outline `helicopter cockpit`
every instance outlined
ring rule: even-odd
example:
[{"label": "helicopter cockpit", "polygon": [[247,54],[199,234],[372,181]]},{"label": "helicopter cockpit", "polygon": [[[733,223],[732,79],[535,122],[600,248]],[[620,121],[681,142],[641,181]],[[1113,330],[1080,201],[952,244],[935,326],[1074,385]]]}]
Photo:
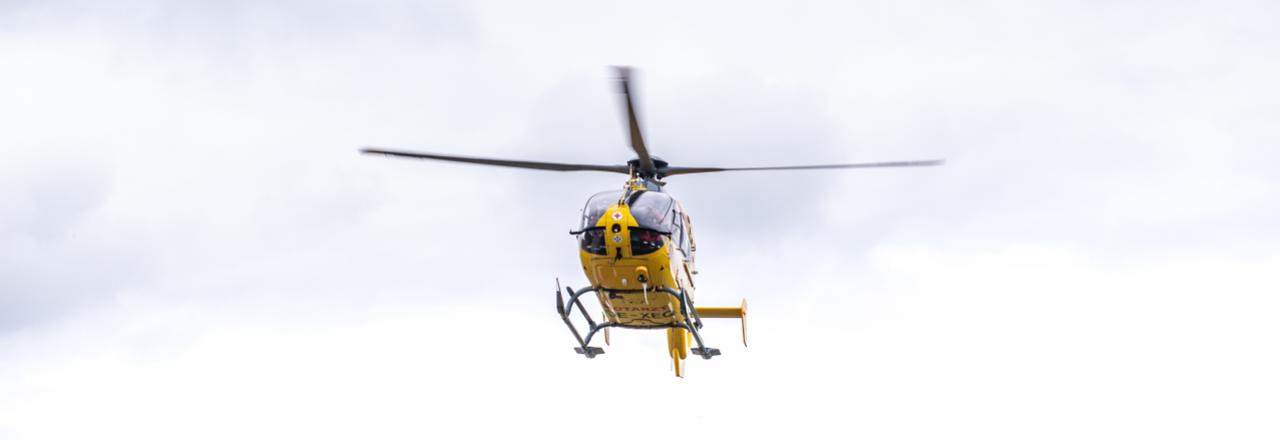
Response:
[{"label": "helicopter cockpit", "polygon": [[668,194],[652,191],[638,191],[627,195],[621,190],[600,192],[590,198],[584,207],[580,230],[583,231],[580,240],[581,248],[590,254],[607,255],[608,250],[605,240],[604,228],[595,226],[609,208],[625,196],[632,216],[639,226],[631,229],[630,236],[632,255],[642,255],[651,253],[661,249],[667,239],[678,227],[673,220],[679,218],[674,212],[675,201]]}]

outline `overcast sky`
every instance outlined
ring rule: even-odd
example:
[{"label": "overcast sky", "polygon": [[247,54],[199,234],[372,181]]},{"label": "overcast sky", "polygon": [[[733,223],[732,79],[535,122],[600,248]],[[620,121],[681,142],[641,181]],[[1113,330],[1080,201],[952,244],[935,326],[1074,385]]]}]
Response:
[{"label": "overcast sky", "polygon": [[[0,438],[424,438],[561,436],[627,439],[686,433],[751,438],[810,435],[869,438],[1275,438],[1280,435],[1280,180],[1274,168],[1280,161],[1280,6],[1273,2],[601,2],[91,1],[0,2]],[[690,360],[685,379],[673,379],[659,332],[616,332],[605,356],[582,360],[551,305],[555,279],[579,288],[584,283],[571,230],[588,195],[621,186],[620,175],[512,170],[359,156],[366,145],[524,159],[617,164],[630,158],[610,66],[631,64],[650,150],[677,166],[745,166],[946,158],[941,168],[673,176],[668,188],[691,213],[697,232],[700,304],[730,306],[747,297],[752,347],[741,347],[736,323],[711,322],[704,334],[723,357]]]}]

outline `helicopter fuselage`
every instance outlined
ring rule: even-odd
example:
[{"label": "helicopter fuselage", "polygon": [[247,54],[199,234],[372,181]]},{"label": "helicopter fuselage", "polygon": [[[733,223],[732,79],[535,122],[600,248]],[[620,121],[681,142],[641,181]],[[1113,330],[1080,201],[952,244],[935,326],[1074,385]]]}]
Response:
[{"label": "helicopter fuselage", "polygon": [[665,327],[684,321],[679,302],[663,292],[668,289],[692,296],[694,288],[693,246],[690,221],[678,202],[664,192],[641,190],[602,192],[589,200],[584,212],[583,228],[579,240],[579,255],[585,275],[598,292],[598,297],[607,321],[626,327]]}]

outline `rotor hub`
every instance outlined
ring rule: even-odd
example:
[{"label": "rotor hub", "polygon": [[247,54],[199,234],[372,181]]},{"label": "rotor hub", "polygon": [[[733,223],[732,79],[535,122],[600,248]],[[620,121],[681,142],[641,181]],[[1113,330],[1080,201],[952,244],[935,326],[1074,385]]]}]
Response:
[{"label": "rotor hub", "polygon": [[[651,159],[657,171],[657,176],[645,176],[648,177],[659,177],[663,174],[662,171],[668,167],[668,162],[656,156],[651,156]],[[633,158],[626,163],[638,173],[643,175],[641,161],[639,158]]]}]

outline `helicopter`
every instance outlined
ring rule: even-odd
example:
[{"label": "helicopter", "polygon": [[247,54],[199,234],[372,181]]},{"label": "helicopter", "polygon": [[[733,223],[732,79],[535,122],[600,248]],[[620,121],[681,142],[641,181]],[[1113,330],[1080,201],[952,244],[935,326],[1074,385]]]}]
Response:
[{"label": "helicopter", "polygon": [[[631,148],[636,156],[622,165],[599,165],[473,157],[373,147],[362,148],[360,152],[367,154],[552,171],[594,171],[627,175],[623,188],[598,193],[587,199],[578,226],[569,233],[577,239],[579,260],[590,286],[579,289],[563,286],[556,278],[556,311],[576,340],[575,352],[591,359],[604,353],[603,348],[590,345],[596,334],[603,333],[605,345],[610,345],[610,328],[664,330],[675,377],[684,377],[685,361],[690,353],[708,359],[721,355],[721,350],[706,346],[701,330],[705,318],[737,319],[741,322],[743,346],[747,345],[746,328],[747,302],[743,298],[737,307],[704,307],[695,305],[696,245],[690,217],[681,204],[665,190],[666,178],[683,175],[733,171],[844,169],[935,166],[944,164],[943,160],[924,160],[860,163],[751,167],[692,167],[674,166],[650,153],[643,136],[632,93],[632,70],[628,67],[615,67],[617,87],[622,99]],[[588,295],[594,296],[599,305],[601,320],[596,321],[581,300]],[[576,310],[587,324],[585,329],[578,328],[571,318]]]}]

